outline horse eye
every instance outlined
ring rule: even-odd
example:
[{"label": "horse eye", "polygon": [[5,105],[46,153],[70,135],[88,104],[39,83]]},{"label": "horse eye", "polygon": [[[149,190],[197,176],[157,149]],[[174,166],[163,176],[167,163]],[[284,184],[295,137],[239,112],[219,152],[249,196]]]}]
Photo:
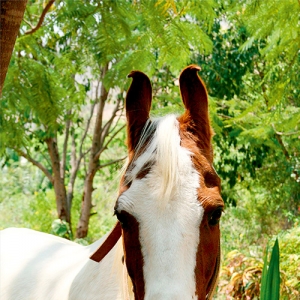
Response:
[{"label": "horse eye", "polygon": [[223,209],[221,208],[219,208],[215,210],[210,216],[209,220],[209,224],[210,226],[214,226],[218,224],[222,215]]},{"label": "horse eye", "polygon": [[126,227],[127,219],[126,215],[121,212],[123,211],[119,212],[116,209],[114,212],[114,216],[115,214],[117,218],[121,225],[123,229]]}]

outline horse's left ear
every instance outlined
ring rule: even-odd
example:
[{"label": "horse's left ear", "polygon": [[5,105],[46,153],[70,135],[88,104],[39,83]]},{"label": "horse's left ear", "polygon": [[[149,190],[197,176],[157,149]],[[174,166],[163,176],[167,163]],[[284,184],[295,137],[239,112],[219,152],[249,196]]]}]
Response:
[{"label": "horse's left ear", "polygon": [[152,92],[152,87],[149,78],[143,73],[139,71],[133,71],[127,76],[132,78],[133,80],[129,89],[127,93],[126,100],[126,107],[127,129],[127,134],[128,152],[134,150],[138,143],[143,128],[146,122],[149,118],[150,108],[151,110]]},{"label": "horse's left ear", "polygon": [[181,95],[186,111],[184,116],[188,118],[190,123],[193,123],[188,127],[193,129],[193,133],[199,137],[199,141],[201,141],[201,149],[203,149],[208,159],[212,161],[212,149],[211,144],[212,130],[210,124],[208,110],[208,96],[206,88],[204,84],[198,74],[200,67],[195,65],[190,65],[182,71],[180,75],[179,80]]}]

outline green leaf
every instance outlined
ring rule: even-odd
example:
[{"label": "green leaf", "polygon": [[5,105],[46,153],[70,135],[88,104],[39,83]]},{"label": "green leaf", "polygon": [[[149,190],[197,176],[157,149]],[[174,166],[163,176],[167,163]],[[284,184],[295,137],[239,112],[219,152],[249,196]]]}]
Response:
[{"label": "green leaf", "polygon": [[53,233],[58,236],[62,237],[66,235],[68,231],[68,227],[67,223],[59,219],[55,219],[57,220],[54,220],[51,226],[52,230]]},{"label": "green leaf", "polygon": [[278,240],[277,237],[273,247],[270,261],[269,266],[267,273],[266,272],[266,262],[267,252],[264,262],[264,266],[262,278],[261,293],[261,300],[279,300],[280,294],[280,273],[279,260],[280,262],[279,253],[279,249]]},{"label": "green leaf", "polygon": [[266,295],[267,277],[268,270],[267,266],[268,256],[268,246],[267,246],[264,258],[264,263],[262,272],[261,283],[260,297],[262,300],[265,299]]}]

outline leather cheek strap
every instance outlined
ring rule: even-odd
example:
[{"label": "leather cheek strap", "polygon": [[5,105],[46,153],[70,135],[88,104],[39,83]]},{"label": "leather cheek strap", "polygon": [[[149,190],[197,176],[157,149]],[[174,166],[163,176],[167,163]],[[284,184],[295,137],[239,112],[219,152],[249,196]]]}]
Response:
[{"label": "leather cheek strap", "polygon": [[122,232],[120,222],[117,222],[114,227],[108,235],[104,241],[99,247],[90,257],[90,259],[96,262],[100,262],[112,249],[115,246],[122,234]]}]

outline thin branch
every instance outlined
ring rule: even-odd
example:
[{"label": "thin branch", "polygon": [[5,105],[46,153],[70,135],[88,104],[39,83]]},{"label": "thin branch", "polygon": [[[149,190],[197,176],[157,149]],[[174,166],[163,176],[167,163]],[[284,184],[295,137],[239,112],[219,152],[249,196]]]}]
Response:
[{"label": "thin branch", "polygon": [[285,136],[295,135],[300,134],[300,131],[290,132],[285,133],[283,132],[278,132],[275,128],[274,124],[271,124],[274,131],[276,135]]},{"label": "thin branch", "polygon": [[[108,136],[111,132],[115,132],[114,131],[117,127],[122,116],[125,116],[121,113],[118,117],[117,121],[116,121],[114,126],[110,131],[108,134]],[[124,108],[125,107],[122,107],[118,110],[122,111]]]},{"label": "thin branch", "polygon": [[[284,155],[289,162],[291,160],[291,158],[282,140],[281,136],[275,133],[275,137],[278,142],[280,145]],[[295,176],[296,181],[298,181],[299,177],[298,171],[294,170],[292,172]]]},{"label": "thin branch", "polygon": [[85,174],[84,176],[86,179],[87,175],[87,166],[88,162],[86,160],[86,156],[83,156],[83,164],[84,174]]},{"label": "thin branch", "polygon": [[100,8],[100,4],[99,2],[93,11],[89,13],[84,15],[83,18],[85,19],[90,16],[95,14],[95,12]]},{"label": "thin branch", "polygon": [[232,117],[231,116],[227,116],[223,114],[219,113],[217,113],[218,116],[224,119],[232,119]]},{"label": "thin branch", "polygon": [[267,94],[267,89],[265,85],[264,80],[265,75],[263,71],[260,71],[259,67],[258,66],[257,62],[253,63],[255,64],[257,71],[262,83],[261,85],[263,97],[265,101],[266,106],[268,109],[269,105],[269,100]]},{"label": "thin branch", "polygon": [[[61,174],[61,178],[65,178],[65,173],[66,159],[68,144],[69,134],[70,130],[71,120],[68,118],[66,122],[66,129],[64,141],[63,146],[62,160],[60,172]],[[69,117],[71,115],[71,111],[70,109],[67,113],[67,117]]]},{"label": "thin branch", "polygon": [[[98,98],[98,89],[97,87],[96,94],[96,99],[98,100],[98,104],[96,116],[93,133],[92,142],[92,147],[90,155],[90,161],[92,162],[94,158],[96,153],[102,148],[101,141],[101,134],[103,118],[103,114],[105,102],[109,93],[105,88],[102,81],[102,83],[100,89],[100,94]],[[108,64],[106,64],[101,70],[101,78],[104,78],[106,73],[108,69]]]},{"label": "thin branch", "polygon": [[112,161],[106,163],[98,166],[96,170],[97,171],[103,168],[113,164],[117,163],[126,159],[127,157],[126,155],[125,157]]},{"label": "thin branch", "polygon": [[280,145],[284,154],[284,155],[288,161],[290,160],[290,156],[284,144],[283,143],[282,138],[281,140],[281,136],[280,136],[276,134],[275,133],[275,137]]},{"label": "thin branch", "polygon": [[100,144],[104,144],[103,143],[106,137],[107,136],[111,125],[116,116],[117,112],[121,110],[119,107],[121,102],[121,99],[119,99],[112,113],[110,118],[107,122],[103,127],[101,131],[101,139]]},{"label": "thin branch", "polygon": [[110,118],[103,127],[101,132],[102,136],[102,140],[106,137],[107,133],[107,132],[109,129],[115,117],[117,112],[122,109],[119,108],[120,100],[119,100],[114,108],[113,112],[112,113]]},{"label": "thin branch", "polygon": [[102,132],[103,116],[104,111],[105,103],[107,99],[107,97],[109,93],[109,91],[106,91],[106,90],[103,85],[103,81],[102,83],[101,88],[101,94],[99,98],[100,98],[99,105],[98,113],[97,114],[97,118],[99,126],[100,131],[98,135],[98,142],[101,143]]},{"label": "thin branch", "polygon": [[56,1],[54,0],[50,0],[46,6],[45,7],[41,15],[37,25],[33,28],[25,32],[25,35],[32,34],[40,28],[44,20],[45,16],[54,2]]},{"label": "thin branch", "polygon": [[23,18],[23,21],[32,28],[33,28],[33,26],[30,22]]},{"label": "thin branch", "polygon": [[90,112],[90,115],[87,121],[87,122],[84,133],[82,136],[80,143],[80,146],[79,151],[80,155],[82,154],[82,150],[83,144],[85,140],[90,126],[91,120],[93,116],[94,112],[94,109],[96,104],[95,101],[92,105]]},{"label": "thin branch", "polygon": [[107,149],[107,148],[109,144],[115,137],[126,125],[121,126],[114,134],[113,134],[102,148],[98,151],[94,157],[94,161],[97,161],[99,158],[102,152],[106,149]]},{"label": "thin branch", "polygon": [[76,144],[74,132],[71,136],[71,168],[70,179],[68,184],[67,193],[67,201],[68,209],[71,210],[72,204],[74,187],[77,173],[79,167],[80,161],[81,160],[77,160],[76,153]]},{"label": "thin branch", "polygon": [[80,155],[80,160],[84,157],[90,152],[92,148],[90,147],[89,149],[84,152]]},{"label": "thin branch", "polygon": [[51,183],[52,184],[54,184],[54,179],[49,171],[40,163],[32,158],[30,155],[19,149],[14,149],[18,154],[26,159],[41,170],[44,173]]},{"label": "thin branch", "polygon": [[[71,164],[72,170],[76,168],[77,168],[78,163],[77,163],[78,161],[76,155],[76,141],[75,136],[73,133],[71,136],[72,140],[71,145]],[[72,174],[72,171],[71,172]]]}]

